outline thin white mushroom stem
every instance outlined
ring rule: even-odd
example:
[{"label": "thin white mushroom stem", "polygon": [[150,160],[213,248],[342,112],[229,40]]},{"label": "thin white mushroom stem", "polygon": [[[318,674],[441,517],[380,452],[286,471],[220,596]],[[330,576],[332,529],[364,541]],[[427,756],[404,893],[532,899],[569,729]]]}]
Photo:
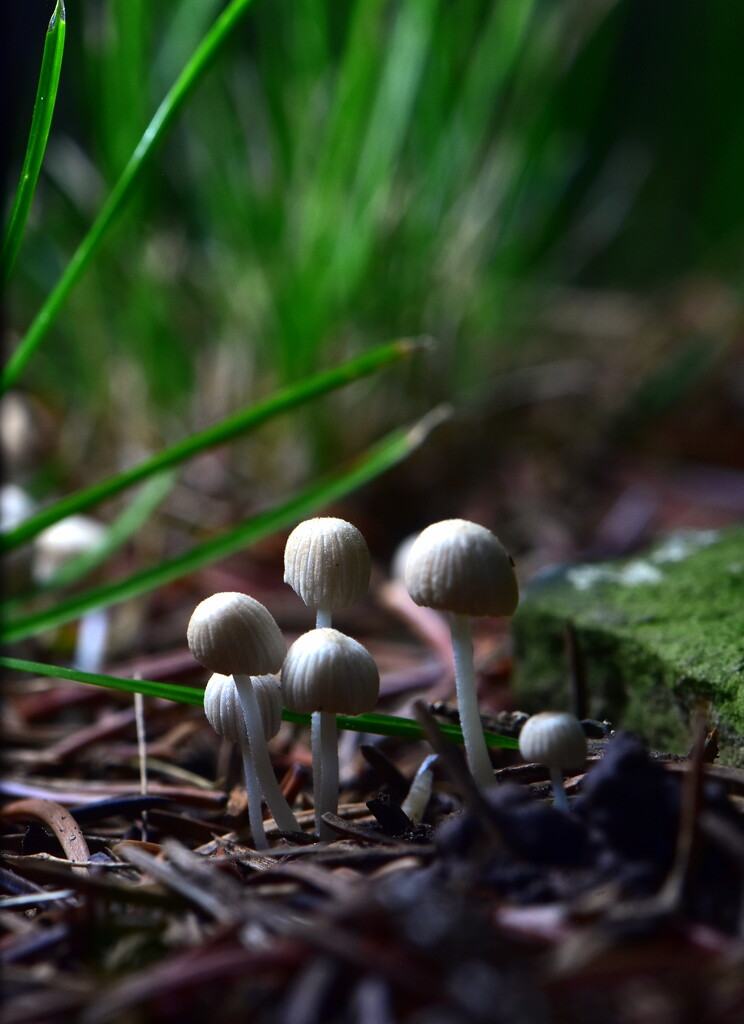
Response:
[{"label": "thin white mushroom stem", "polygon": [[485,740],[478,706],[472,643],[469,616],[450,612],[450,620],[455,668],[455,676],[460,722],[468,765],[476,784],[481,788],[491,785],[494,780],[493,772]]},{"label": "thin white mushroom stem", "polygon": [[322,745],[322,712],[316,711],[311,713],[311,736],[312,770],[315,816],[315,832],[320,835],[321,825],[321,801],[323,760],[321,756]]},{"label": "thin white mushroom stem", "polygon": [[109,616],[106,609],[93,609],[81,617],[78,626],[73,663],[73,667],[82,671],[93,672],[100,672],[104,664],[109,627]]},{"label": "thin white mushroom stem", "polygon": [[563,781],[563,772],[560,767],[554,766],[549,769],[551,782],[554,798],[554,806],[558,809],[569,812],[569,804]]},{"label": "thin white mushroom stem", "polygon": [[[148,790],[147,740],[146,735],[144,698],[143,694],[135,691],[134,698],[134,708],[140,780],[140,790],[143,796],[147,796]],[[143,841],[147,842],[147,811],[143,809],[141,821],[141,833]]]},{"label": "thin white mushroom stem", "polygon": [[271,764],[258,703],[250,676],[236,673],[233,677],[239,698],[248,735],[249,746],[259,785],[271,814],[280,830],[298,833],[301,829],[282,792]]},{"label": "thin white mushroom stem", "polygon": [[314,732],[311,739],[319,743],[318,747],[312,747],[313,765],[323,764],[323,768],[319,784],[316,777],[314,786],[316,831],[322,840],[333,839],[335,834],[322,820],[322,815],[327,812],[335,814],[338,809],[339,775],[338,738],[335,712],[321,711],[314,714],[320,719],[317,739]]},{"label": "thin white mushroom stem", "polygon": [[[313,751],[313,786],[315,797],[315,825],[316,833],[320,833],[321,826],[320,795],[322,791],[322,779],[323,759],[315,756],[315,751],[320,752],[322,748],[321,733],[321,713],[317,711],[311,714],[311,751]],[[316,609],[316,628],[332,628],[332,609]]]},{"label": "thin white mushroom stem", "polygon": [[255,766],[254,759],[249,743],[241,744],[248,808],[249,822],[254,845],[256,850],[265,850],[269,848],[269,844],[264,827],[263,820],[261,788]]}]

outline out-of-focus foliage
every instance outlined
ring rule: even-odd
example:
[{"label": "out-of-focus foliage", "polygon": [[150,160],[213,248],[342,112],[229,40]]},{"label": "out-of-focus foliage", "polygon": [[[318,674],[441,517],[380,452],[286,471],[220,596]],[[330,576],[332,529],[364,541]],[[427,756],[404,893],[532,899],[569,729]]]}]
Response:
[{"label": "out-of-focus foliage", "polygon": [[[514,304],[534,282],[629,284],[646,288],[691,269],[736,270],[744,220],[741,63],[735,49],[744,29],[743,9],[730,3],[554,2],[446,2],[371,0],[339,5],[326,0],[256,2],[161,152],[142,192],[71,302],[66,316],[25,380],[61,400],[106,406],[113,396],[102,364],[128,379],[148,422],[157,408],[189,416],[206,377],[227,406],[265,380],[295,380],[335,357],[397,333],[431,333],[442,342],[440,377],[427,385],[441,390],[483,379],[508,341]],[[11,301],[14,327],[21,332],[120,173],[150,116],[219,11],[216,2],[123,0],[106,5],[68,6],[68,58],[62,80],[62,102]]]},{"label": "out-of-focus foliage", "polygon": [[[134,198],[19,382],[58,411],[83,414],[86,429],[74,431],[93,473],[111,472],[111,447],[121,462],[176,440],[244,405],[247,400],[395,335],[433,335],[440,345],[427,370],[366,404],[307,419],[301,449],[309,445],[321,466],[338,450],[347,453],[410,410],[420,411],[442,397],[464,398],[515,359],[529,361],[524,344],[536,291],[546,286],[629,287],[648,292],[682,275],[708,272],[738,287],[744,229],[744,93],[738,44],[744,33],[744,7],[721,0],[645,3],[641,0],[469,0],[465,3],[379,0],[255,0],[193,95]],[[48,295],[117,180],[155,109],[225,6],[213,0],[116,0],[109,4],[68,4],[67,52],[57,111],[29,226],[6,300],[11,350]],[[17,3],[9,5],[6,73],[15,87],[13,151],[20,168],[50,3]]]}]

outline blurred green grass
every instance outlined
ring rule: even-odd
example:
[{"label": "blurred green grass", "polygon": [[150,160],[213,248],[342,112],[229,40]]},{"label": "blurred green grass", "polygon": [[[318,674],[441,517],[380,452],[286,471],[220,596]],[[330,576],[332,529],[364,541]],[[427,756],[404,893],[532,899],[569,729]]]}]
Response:
[{"label": "blurred green grass", "polygon": [[[86,403],[99,415],[113,396],[102,367],[123,363],[141,379],[144,410],[157,418],[188,415],[214,352],[228,352],[234,371],[225,404],[260,383],[284,384],[389,336],[431,333],[442,341],[440,378],[463,386],[481,374],[509,303],[510,282],[523,278],[550,214],[554,215],[576,159],[573,143],[553,115],[566,76],[598,30],[596,14],[584,15],[579,4],[384,2],[377,0],[346,5],[306,0],[253,5],[152,166],[124,219],[75,293],[55,330],[54,343],[43,346],[24,380],[63,403]],[[146,122],[222,5],[130,0],[68,12],[68,56],[62,75],[62,108],[54,131],[33,218],[9,296],[20,329],[59,277],[77,241],[126,164]]]},{"label": "blurred green grass", "polygon": [[[539,2],[432,2],[277,0],[253,4],[184,112],[127,212],[24,380],[62,404],[85,403],[99,416],[111,400],[112,385],[100,368],[124,365],[141,388],[142,416],[190,418],[214,353],[226,353],[234,373],[221,399],[228,407],[257,384],[284,384],[389,336],[431,333],[442,345],[432,388],[465,391],[500,365],[500,350],[514,340],[513,307],[533,283],[629,283],[646,288],[699,265],[736,263],[744,219],[741,73],[734,50],[744,19],[739,5]],[[116,181],[149,118],[222,6],[214,1],[121,2],[70,9],[62,98],[32,222],[9,298],[15,324],[22,330],[65,266],[76,242]]]},{"label": "blurred green grass", "polygon": [[[32,472],[37,497],[81,488],[230,416],[248,404],[394,337],[434,336],[437,352],[405,374],[369,380],[298,416],[267,441],[269,455],[251,471],[277,477],[266,489],[274,501],[314,473],[331,472],[389,429],[447,398],[468,407],[504,367],[529,361],[529,317],[542,290],[559,286],[654,289],[687,274],[710,273],[740,290],[744,211],[744,93],[738,47],[744,28],[744,7],[724,2],[614,0],[470,0],[456,4],[439,0],[255,0],[241,17],[139,180],[125,209],[19,377],[19,386],[41,400],[62,427],[58,449]],[[58,104],[28,227],[6,295],[10,352],[48,298],[124,171],[156,109],[227,5],[211,0],[117,0],[109,4],[68,4],[67,37]],[[25,86],[16,97],[12,154],[20,171],[45,29],[54,5],[15,3],[6,15],[20,41],[14,59],[26,68]]]}]

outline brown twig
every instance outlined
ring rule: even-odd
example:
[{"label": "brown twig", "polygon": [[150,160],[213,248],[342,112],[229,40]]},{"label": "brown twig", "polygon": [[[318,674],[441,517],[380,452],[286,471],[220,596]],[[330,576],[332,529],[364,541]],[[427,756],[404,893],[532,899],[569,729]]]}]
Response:
[{"label": "brown twig", "polygon": [[[13,802],[5,806],[0,813],[2,817],[12,821],[37,820],[49,826],[57,838],[67,858],[74,862],[84,862],[89,860],[90,852],[82,831],[72,815],[62,805],[50,800],[29,798]],[[85,867],[72,867],[75,872],[85,872]]]}]

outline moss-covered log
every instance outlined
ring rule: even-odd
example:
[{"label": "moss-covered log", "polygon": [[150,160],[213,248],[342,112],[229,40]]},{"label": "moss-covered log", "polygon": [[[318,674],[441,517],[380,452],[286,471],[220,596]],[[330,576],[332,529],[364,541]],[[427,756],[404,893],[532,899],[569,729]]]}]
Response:
[{"label": "moss-covered log", "polygon": [[530,584],[514,620],[518,661],[516,686],[526,710],[568,707],[567,625],[573,626],[586,673],[590,715],[630,728],[652,746],[682,752],[689,743],[690,712],[701,705],[718,728],[722,762],[744,766],[744,527],[724,530],[672,534],[644,555],[620,562],[566,566],[542,574]]}]

